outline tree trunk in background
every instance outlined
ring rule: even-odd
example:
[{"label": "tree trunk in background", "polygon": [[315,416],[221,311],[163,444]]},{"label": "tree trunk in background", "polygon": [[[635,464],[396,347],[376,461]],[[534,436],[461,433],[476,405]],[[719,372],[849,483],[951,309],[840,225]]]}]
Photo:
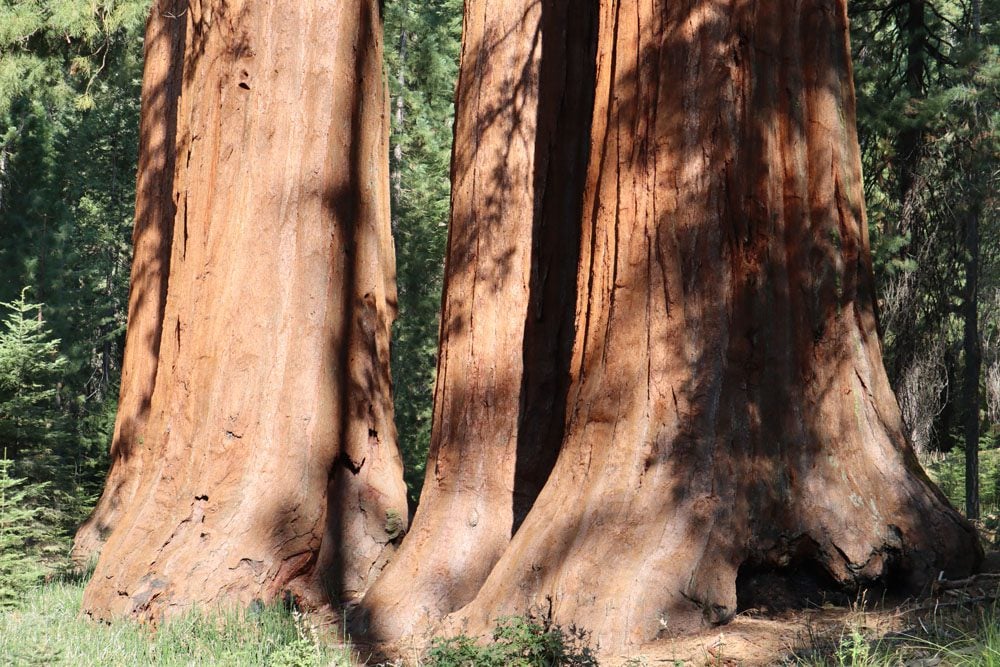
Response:
[{"label": "tree trunk in background", "polygon": [[[150,202],[166,209],[155,214],[173,220],[169,281],[153,389],[141,442],[146,462],[134,493],[108,539],[84,597],[84,611],[101,619],[123,614],[152,618],[201,605],[273,600],[287,592],[309,607],[361,594],[382,565],[390,542],[406,527],[406,500],[392,419],[388,339],[395,298],[388,206],[387,95],[383,79],[380,17],[376,0],[249,3],[193,0],[168,12],[162,2],[151,18],[150,34],[183,45],[183,64],[149,60],[144,125],[147,138],[158,121],[163,141],[144,141],[144,164],[167,164],[176,156],[169,196]],[[163,109],[176,109],[176,125],[149,101],[159,95]],[[130,337],[129,345],[149,355],[147,340]],[[181,82],[153,90],[157,80]]]},{"label": "tree trunk in background", "polygon": [[[746,600],[755,572],[814,572],[816,586],[851,589],[877,581],[915,591],[938,575],[963,576],[976,567],[982,555],[975,532],[927,479],[904,437],[899,410],[886,378],[875,323],[871,266],[863,204],[844,1],[742,2],[601,0],[598,68],[578,286],[579,295],[565,438],[549,481],[474,600],[446,620],[450,630],[484,633],[495,618],[541,607],[556,623],[587,628],[604,651],[728,620]],[[507,464],[500,449],[491,449],[492,423],[467,424],[487,453],[487,471]],[[482,560],[496,557],[493,545]]]},{"label": "tree trunk in background", "polygon": [[965,417],[964,428],[966,515],[969,519],[978,519],[980,515],[980,492],[979,483],[980,395],[979,390],[982,361],[982,353],[979,337],[978,310],[979,256],[979,212],[974,210],[968,214],[965,233],[965,295],[962,312],[963,320],[963,346],[965,363],[962,394],[965,404]]},{"label": "tree trunk in background", "polygon": [[452,170],[452,206],[432,436],[425,482],[411,532],[389,567],[363,601],[362,632],[380,639],[392,639],[421,630],[473,598],[541,489],[555,460],[562,435],[575,303],[575,276],[593,86],[593,12],[566,0],[544,2],[472,0],[466,3]]},{"label": "tree trunk in background", "polygon": [[[905,244],[897,251],[899,258],[910,258],[922,266],[916,270],[889,277],[888,281],[893,284],[887,293],[896,295],[885,302],[882,335],[892,333],[885,365],[891,385],[895,391],[911,434],[915,433],[922,415],[935,410],[914,396],[912,385],[926,382],[920,367],[934,361],[934,354],[923,332],[941,326],[946,314],[938,309],[929,309],[924,296],[928,286],[944,278],[933,274],[933,262],[921,262],[934,242],[935,230],[928,223],[925,173],[926,121],[920,119],[914,110],[926,99],[928,82],[928,63],[932,60],[930,34],[927,22],[928,0],[902,0],[896,10],[900,41],[905,44],[903,81],[907,106],[903,111],[898,133],[894,139],[894,162],[898,187],[898,214],[889,218],[888,234],[906,236]],[[927,442],[915,437],[912,444],[926,447]]]},{"label": "tree trunk in background", "polygon": [[[978,202],[968,202],[970,209],[966,217],[966,226],[964,235],[965,267],[965,291],[963,307],[963,348],[965,365],[963,383],[963,397],[965,404],[964,440],[965,450],[965,470],[966,516],[974,520],[980,518],[979,453],[980,423],[979,419],[980,397],[979,389],[982,361],[978,315],[980,263],[980,234],[979,230],[980,208]],[[972,23],[971,39],[977,46],[980,39],[981,21],[979,0],[973,0],[971,7]],[[973,192],[979,188],[974,186]]]},{"label": "tree trunk in background", "polygon": [[[394,115],[395,127],[400,131],[404,128],[406,107],[405,93],[406,87],[406,67],[408,34],[407,29],[407,4],[404,0],[398,47],[398,65],[397,84],[399,92],[395,99],[391,101],[394,107]],[[390,166],[390,178],[392,190],[392,206],[396,207],[402,196],[402,185],[403,158],[402,141],[398,141],[393,148],[393,159]]]},{"label": "tree trunk in background", "polygon": [[[926,97],[926,85],[929,38],[929,32],[926,20],[926,0],[905,0],[906,14],[901,27],[906,40],[905,83],[906,92],[912,102],[917,103]],[[914,220],[913,200],[917,194],[913,190],[921,159],[924,140],[922,127],[911,121],[911,125],[902,130],[896,141],[896,152],[899,160],[898,171],[899,191],[902,213],[902,228],[895,231],[902,232],[911,231],[910,227],[918,222]]]},{"label": "tree trunk in background", "polygon": [[[903,126],[895,140],[899,208],[899,214],[890,233],[908,235],[907,242],[900,252],[900,256],[919,257],[927,241],[926,221],[920,198],[926,184],[918,182],[924,147],[924,127],[911,118]],[[926,96],[926,87],[929,35],[926,19],[926,0],[904,0],[905,13],[899,28],[903,34],[906,46],[904,83],[907,96],[913,104],[919,104]],[[911,287],[905,303],[898,307],[895,312],[893,332],[895,339],[887,369],[891,383],[898,389],[904,385],[907,375],[920,353],[920,310],[914,302],[916,298]],[[905,112],[913,115],[912,108]]]},{"label": "tree trunk in background", "polygon": [[144,46],[145,69],[143,81],[136,209],[133,237],[134,250],[130,281],[129,313],[117,416],[110,454],[110,469],[102,495],[91,515],[77,531],[71,555],[77,565],[83,567],[97,557],[106,539],[131,501],[144,471],[157,453],[144,441],[151,400],[156,381],[171,251],[170,247],[176,206],[173,200],[173,175],[176,167],[173,146],[177,131],[177,105],[182,84],[184,33],[161,16],[182,14],[187,0],[159,0],[148,24]]}]

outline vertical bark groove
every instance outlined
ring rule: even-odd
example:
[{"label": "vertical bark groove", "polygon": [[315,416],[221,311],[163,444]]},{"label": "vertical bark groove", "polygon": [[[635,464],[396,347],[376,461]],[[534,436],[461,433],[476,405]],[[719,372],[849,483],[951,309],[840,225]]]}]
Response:
[{"label": "vertical bark groove", "polygon": [[470,0],[466,3],[452,167],[452,203],[433,428],[427,475],[413,527],[397,557],[363,601],[360,630],[383,640],[419,631],[471,600],[533,503],[554,462],[561,439],[571,341],[580,196],[588,146],[587,131],[592,92],[592,16],[589,9],[561,0],[510,2]]},{"label": "vertical bark groove", "polygon": [[[389,229],[387,96],[381,61],[381,28],[375,0],[341,3],[320,0],[295,6],[215,0],[191,0],[181,12],[154,11],[150,28],[180,41],[184,60],[165,64],[181,85],[160,91],[147,70],[148,86],[177,105],[177,126],[161,127],[162,144],[144,147],[159,159],[181,154],[172,174],[157,175],[172,188],[172,207],[157,214],[176,219],[163,324],[176,335],[161,339],[145,437],[150,458],[133,498],[111,535],[84,596],[84,611],[101,619],[125,613],[150,618],[199,605],[244,604],[291,594],[310,607],[361,595],[378,572],[406,514],[405,492],[392,419],[388,333],[395,310],[394,255]],[[151,126],[165,121],[151,113],[142,120]]]},{"label": "vertical bark groove", "polygon": [[736,579],[744,563],[782,567],[795,558],[811,561],[839,587],[851,589],[883,579],[913,591],[943,571],[957,575],[975,568],[981,553],[975,533],[928,480],[904,437],[899,412],[885,376],[875,321],[869,250],[862,198],[844,3],[727,1],[601,0],[592,146],[582,228],[577,325],[565,437],[557,463],[523,524],[473,600],[444,622],[453,631],[484,633],[495,618],[549,605],[555,622],[589,628],[605,650],[728,620],[738,608]]}]

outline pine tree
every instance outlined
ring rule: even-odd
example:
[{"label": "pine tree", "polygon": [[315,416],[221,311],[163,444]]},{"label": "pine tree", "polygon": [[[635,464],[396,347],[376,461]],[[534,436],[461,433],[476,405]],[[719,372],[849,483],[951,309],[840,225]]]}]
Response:
[{"label": "pine tree", "polygon": [[390,83],[392,128],[390,160],[392,224],[396,247],[399,314],[393,332],[392,364],[397,425],[411,502],[419,496],[430,438],[433,391],[443,279],[443,259],[446,240],[450,191],[449,166],[451,153],[453,105],[463,5],[459,0],[432,0],[424,2],[394,0],[386,4],[385,23],[386,60]]},{"label": "pine tree", "polygon": [[13,458],[30,460],[24,466],[26,470],[35,470],[34,478],[42,475],[38,468],[54,465],[58,447],[64,434],[62,421],[58,412],[56,382],[66,364],[66,359],[58,353],[59,340],[52,338],[45,322],[41,317],[42,305],[26,301],[26,290],[22,290],[20,298],[0,305],[7,312],[0,331],[0,441]]},{"label": "pine tree", "polygon": [[[52,400],[51,418],[66,428],[65,446],[59,455],[67,477],[59,480],[59,487],[74,487],[74,518],[64,517],[66,522],[82,520],[87,498],[97,494],[104,476],[120,375],[131,249],[138,115],[138,82],[141,71],[142,31],[149,0],[97,0],[85,3],[68,0],[19,0],[0,5],[0,183],[0,301],[14,301],[21,286],[30,285],[34,299],[44,303],[43,315],[67,360],[50,386],[59,388]],[[18,459],[19,470],[37,458]]]},{"label": "pine tree", "polygon": [[12,477],[13,461],[7,458],[7,451],[4,455],[0,460],[0,611],[15,606],[24,591],[39,581],[43,573],[33,548],[43,534],[37,523],[39,511],[30,501],[44,489],[44,485],[25,484],[26,480]]}]

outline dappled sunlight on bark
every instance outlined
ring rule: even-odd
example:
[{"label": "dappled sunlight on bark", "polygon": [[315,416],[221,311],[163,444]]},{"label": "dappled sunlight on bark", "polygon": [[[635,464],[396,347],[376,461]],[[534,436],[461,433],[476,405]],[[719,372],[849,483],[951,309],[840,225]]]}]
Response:
[{"label": "dappled sunlight on bark", "polygon": [[[308,3],[298,7],[193,0],[178,12],[155,7],[149,29],[180,39],[184,62],[148,61],[145,95],[177,106],[177,124],[144,108],[144,164],[176,163],[172,174],[141,174],[169,185],[171,196],[138,205],[167,207],[155,215],[174,217],[168,285],[159,349],[125,353],[152,355],[158,366],[143,438],[149,457],[101,555],[84,600],[84,611],[99,619],[129,613],[149,620],[197,606],[274,600],[288,594],[311,608],[362,595],[406,522],[406,500],[392,417],[388,335],[395,309],[394,258],[389,230],[386,98],[377,3]],[[183,84],[165,88],[159,67]]]},{"label": "dappled sunlight on bark", "polygon": [[875,321],[843,3],[645,2],[602,1],[590,172],[584,208],[576,335],[563,448],[547,485],[473,602],[447,619],[451,630],[483,634],[497,617],[550,606],[555,622],[587,627],[606,650],[729,620],[738,608],[736,576],[744,563],[775,566],[813,560],[846,590],[881,582],[902,591],[915,592],[940,572],[963,574],[976,566],[980,553],[975,533],[925,477],[904,438],[900,416],[883,371]]},{"label": "dappled sunlight on bark", "polygon": [[[452,171],[453,195],[433,428],[426,479],[412,529],[401,551],[363,602],[357,625],[361,632],[384,640],[423,630],[442,616],[471,600],[530,508],[555,459],[561,439],[572,326],[579,217],[589,115],[578,113],[590,107],[591,16],[586,9],[570,17],[570,2],[497,2],[482,0],[466,6]],[[569,71],[583,75],[572,82],[565,77]]]}]

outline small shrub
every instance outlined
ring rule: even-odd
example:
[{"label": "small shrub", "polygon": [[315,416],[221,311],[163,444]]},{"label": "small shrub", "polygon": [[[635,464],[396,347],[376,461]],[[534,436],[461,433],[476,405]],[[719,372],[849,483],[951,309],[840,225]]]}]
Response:
[{"label": "small shrub", "polygon": [[324,652],[319,637],[318,629],[313,625],[307,622],[301,613],[294,610],[291,614],[295,625],[296,639],[286,643],[269,656],[268,667],[310,667],[323,664]]},{"label": "small shrub", "polygon": [[269,667],[309,667],[320,664],[321,654],[314,641],[301,637],[289,643],[284,645],[269,656]]},{"label": "small shrub", "polygon": [[851,628],[850,632],[846,634],[842,641],[837,647],[834,653],[834,658],[838,666],[861,667],[871,665],[877,665],[879,662],[874,645],[862,634],[858,628]]},{"label": "small shrub", "polygon": [[37,525],[38,511],[28,503],[30,496],[37,494],[43,485],[24,484],[25,480],[11,477],[12,460],[7,459],[5,450],[0,461],[0,610],[10,608],[18,604],[25,591],[38,583],[44,572],[38,565],[38,558],[34,546],[40,537]]},{"label": "small shrub", "polygon": [[474,639],[464,635],[451,638],[436,638],[426,656],[427,664],[433,667],[549,667],[563,666],[584,667],[597,666],[597,662],[587,645],[587,633],[574,627],[568,629],[552,624],[549,619],[530,615],[498,619],[491,643],[479,644]]}]

